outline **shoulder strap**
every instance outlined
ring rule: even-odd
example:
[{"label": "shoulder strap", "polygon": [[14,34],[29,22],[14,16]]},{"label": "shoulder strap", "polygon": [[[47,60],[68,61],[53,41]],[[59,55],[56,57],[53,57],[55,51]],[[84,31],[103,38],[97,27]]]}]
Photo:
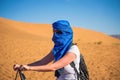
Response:
[{"label": "shoulder strap", "polygon": [[71,68],[72,66],[77,74],[77,80],[79,80],[80,76],[80,75],[78,71],[75,66],[74,62],[72,62],[71,64],[70,62]]},{"label": "shoulder strap", "polygon": [[81,53],[80,56],[80,62],[81,60],[79,67],[80,72],[79,73],[75,66],[75,63],[74,62],[70,63],[71,67],[73,67],[75,71],[77,74],[77,80],[80,80],[78,79],[83,80],[89,80],[89,76],[85,62],[83,57]]}]

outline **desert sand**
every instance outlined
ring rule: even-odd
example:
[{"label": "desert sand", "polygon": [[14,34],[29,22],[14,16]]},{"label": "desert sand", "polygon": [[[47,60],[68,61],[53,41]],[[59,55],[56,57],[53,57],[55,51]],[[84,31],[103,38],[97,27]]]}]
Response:
[{"label": "desert sand", "polygon": [[[13,65],[17,63],[18,64],[25,64],[33,62],[39,60],[43,57],[48,54],[48,52],[52,49],[53,45],[53,43],[51,39],[52,37],[52,25],[50,24],[36,24],[24,22],[20,22],[7,19],[3,18],[0,18],[0,80],[14,80],[16,73],[13,69]],[[77,43],[78,46],[81,52],[84,56],[88,69],[90,76],[90,80],[120,80],[120,40],[117,39],[109,36],[103,33],[91,30],[80,28],[79,28],[72,26],[74,33],[74,38],[73,42]],[[41,72],[29,71],[25,71],[24,73],[26,76],[27,80],[55,80],[54,73],[55,72]]]}]

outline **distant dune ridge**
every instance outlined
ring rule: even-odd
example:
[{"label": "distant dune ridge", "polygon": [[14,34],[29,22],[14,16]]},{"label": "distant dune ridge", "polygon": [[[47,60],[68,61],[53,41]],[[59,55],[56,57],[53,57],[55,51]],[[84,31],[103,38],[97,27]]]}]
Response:
[{"label": "distant dune ridge", "polygon": [[[53,43],[51,39],[52,37],[52,29],[51,24],[35,24],[31,23],[19,22],[3,18],[0,18],[0,71],[1,69],[0,76],[0,80],[13,80],[15,76],[16,73],[17,72],[13,71],[13,64],[17,63],[20,64],[25,64],[30,63],[34,61],[38,60],[45,56],[52,48],[53,47]],[[84,56],[89,72],[90,76],[90,80],[120,80],[120,40],[109,36],[100,32],[98,32],[81,28],[73,27],[72,26],[74,33],[74,38],[73,42],[77,43],[78,46],[81,52]],[[42,72],[26,71],[25,74],[27,78],[27,80],[55,80],[54,73],[55,72]]]},{"label": "distant dune ridge", "polygon": [[115,34],[117,35],[109,35],[111,36],[115,38],[116,38],[120,39],[120,34]]}]

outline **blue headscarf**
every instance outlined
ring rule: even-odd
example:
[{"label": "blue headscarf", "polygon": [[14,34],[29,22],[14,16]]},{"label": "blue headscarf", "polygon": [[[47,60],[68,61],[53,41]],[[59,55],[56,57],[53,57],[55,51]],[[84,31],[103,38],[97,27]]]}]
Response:
[{"label": "blue headscarf", "polygon": [[56,61],[63,57],[66,53],[72,44],[73,38],[73,32],[70,25],[68,21],[64,20],[60,20],[55,22],[52,24],[54,30],[57,30],[62,32],[59,34],[55,32],[54,32],[52,40],[53,40],[54,44],[53,53],[55,58],[55,62]]}]

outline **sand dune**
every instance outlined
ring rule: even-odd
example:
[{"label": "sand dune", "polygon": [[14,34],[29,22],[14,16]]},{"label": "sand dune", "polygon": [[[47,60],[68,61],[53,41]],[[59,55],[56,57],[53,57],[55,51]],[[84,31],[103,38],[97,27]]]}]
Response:
[{"label": "sand dune", "polygon": [[[53,46],[53,44],[51,40],[52,34],[52,28],[50,24],[37,24],[21,22],[10,20],[4,18],[0,18],[0,71],[1,69],[0,76],[0,80],[13,80],[16,72],[12,69],[13,64],[17,63],[20,64],[22,63],[25,64],[41,59],[44,56],[50,51]],[[120,40],[114,38],[100,32],[98,32],[81,28],[73,27],[74,33],[74,42],[76,42],[81,52],[84,56],[87,64],[90,76],[90,80],[120,80],[120,69],[119,71],[120,65]],[[25,74],[27,78],[27,80],[53,80],[55,79],[54,74],[53,72],[41,72],[27,71],[29,72],[25,72]]]}]

